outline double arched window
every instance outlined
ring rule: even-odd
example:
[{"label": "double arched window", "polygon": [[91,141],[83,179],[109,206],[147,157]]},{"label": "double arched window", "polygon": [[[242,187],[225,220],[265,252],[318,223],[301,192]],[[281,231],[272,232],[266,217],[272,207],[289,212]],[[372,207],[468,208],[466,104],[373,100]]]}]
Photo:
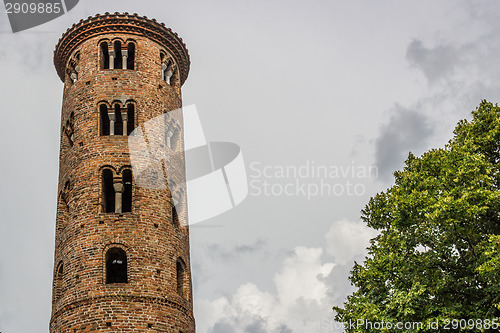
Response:
[{"label": "double arched window", "polygon": [[135,70],[135,44],[132,40],[125,43],[120,40],[116,40],[112,42],[105,40],[100,42],[99,46],[100,52],[100,69],[124,69]]},{"label": "double arched window", "polygon": [[130,135],[135,127],[135,104],[132,102],[127,102],[124,108],[119,102],[115,102],[111,108],[106,102],[102,102],[99,105],[100,129],[100,136],[115,135]]},{"label": "double arched window", "polygon": [[120,174],[116,174],[113,169],[109,167],[104,167],[101,172],[101,208],[103,213],[124,213],[132,211],[132,170],[129,168],[123,168]]}]

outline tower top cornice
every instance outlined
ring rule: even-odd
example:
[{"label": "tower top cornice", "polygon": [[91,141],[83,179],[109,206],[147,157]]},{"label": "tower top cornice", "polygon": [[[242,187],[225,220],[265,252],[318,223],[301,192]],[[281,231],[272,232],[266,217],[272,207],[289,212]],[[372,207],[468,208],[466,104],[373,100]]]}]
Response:
[{"label": "tower top cornice", "polygon": [[140,17],[137,13],[132,14],[126,13],[108,13],[91,16],[84,20],[81,20],[66,31],[59,40],[54,51],[54,63],[57,72],[62,81],[64,81],[65,69],[68,60],[72,52],[79,44],[88,39],[95,36],[112,33],[122,33],[145,37],[158,43],[170,51],[175,58],[179,67],[181,86],[187,78],[190,66],[190,60],[187,48],[182,39],[174,32],[163,23],[159,23],[154,19],[150,19],[145,16]]}]

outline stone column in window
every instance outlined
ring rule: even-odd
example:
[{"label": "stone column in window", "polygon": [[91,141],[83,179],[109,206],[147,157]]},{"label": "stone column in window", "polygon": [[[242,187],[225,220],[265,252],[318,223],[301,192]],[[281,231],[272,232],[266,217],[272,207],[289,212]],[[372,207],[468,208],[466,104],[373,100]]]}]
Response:
[{"label": "stone column in window", "polygon": [[172,66],[168,66],[168,67],[165,73],[165,79],[168,84],[171,84],[171,78],[173,75],[173,73]]},{"label": "stone column in window", "polygon": [[114,66],[115,52],[114,48],[112,44],[110,44],[108,45],[109,61],[109,69],[114,69]]},{"label": "stone column in window", "polygon": [[161,71],[162,79],[165,80],[166,80],[165,73],[166,73],[167,65],[167,64],[163,62],[161,65]]},{"label": "stone column in window", "polygon": [[122,121],[123,125],[123,129],[122,134],[125,136],[127,136],[127,128],[128,118],[127,109],[124,109],[125,112],[121,112]]},{"label": "stone column in window", "polygon": [[128,52],[128,48],[127,50],[126,46],[123,46],[121,50],[122,56],[122,69],[127,69],[127,64]]},{"label": "stone column in window", "polygon": [[115,182],[113,185],[115,192],[115,213],[122,213],[122,206],[123,208],[122,201],[122,196],[124,189],[124,187],[122,183],[120,182]]},{"label": "stone column in window", "polygon": [[115,131],[115,125],[114,127],[116,117],[115,113],[109,113],[108,116],[110,120],[110,135],[114,135]]}]

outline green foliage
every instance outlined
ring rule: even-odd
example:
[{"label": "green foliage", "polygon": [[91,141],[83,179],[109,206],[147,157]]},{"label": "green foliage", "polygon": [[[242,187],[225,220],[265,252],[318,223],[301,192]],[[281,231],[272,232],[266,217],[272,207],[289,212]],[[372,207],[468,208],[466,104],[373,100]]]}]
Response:
[{"label": "green foliage", "polygon": [[[371,198],[362,212],[362,219],[371,227],[379,231],[379,235],[370,242],[369,255],[362,265],[355,263],[349,280],[359,289],[347,298],[343,308],[335,307],[336,319],[343,322],[355,322],[361,319],[371,322],[421,322],[424,326],[413,331],[437,331],[429,328],[429,323],[438,321],[442,329],[446,319],[496,319],[500,312],[500,108],[484,100],[473,114],[472,121],[460,121],[454,132],[454,138],[442,149],[434,149],[417,158],[410,153],[402,171],[395,172],[395,186]],[[347,332],[376,332],[385,331],[360,327],[346,329]],[[490,330],[474,328],[476,332]]]}]

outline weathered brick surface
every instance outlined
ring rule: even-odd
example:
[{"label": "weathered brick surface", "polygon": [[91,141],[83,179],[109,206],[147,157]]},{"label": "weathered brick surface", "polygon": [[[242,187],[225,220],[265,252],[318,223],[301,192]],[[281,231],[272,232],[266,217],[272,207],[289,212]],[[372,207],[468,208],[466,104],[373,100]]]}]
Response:
[{"label": "weathered brick surface", "polygon": [[[183,222],[176,226],[172,221],[170,189],[148,189],[132,185],[132,211],[123,213],[105,213],[102,208],[101,168],[111,168],[115,179],[120,180],[124,169],[130,168],[128,137],[124,135],[100,136],[100,125],[99,103],[135,103],[135,126],[142,126],[145,122],[166,112],[181,107],[181,87],[189,69],[189,58],[182,40],[170,30],[152,20],[127,14],[113,14],[90,18],[75,25],[64,34],[57,45],[54,58],[57,71],[64,83],[62,110],[59,193],[56,227],[53,297],[50,332],[171,332],[195,333],[193,313],[189,251],[189,232],[185,213],[178,218]],[[135,69],[101,69],[99,43],[103,40],[116,40],[135,43]],[[105,284],[105,254],[108,248],[117,246],[127,252],[128,283]],[[173,58],[177,66],[173,84],[168,84],[162,79],[160,51]],[[183,288],[184,296],[178,293],[176,263],[180,257],[186,266]],[[165,172],[183,174],[184,167],[182,158],[176,165],[165,165]],[[73,83],[70,76],[74,64],[78,65],[78,77]],[[180,139],[176,149],[183,151],[183,143]],[[62,264],[62,276],[58,271]]]}]

